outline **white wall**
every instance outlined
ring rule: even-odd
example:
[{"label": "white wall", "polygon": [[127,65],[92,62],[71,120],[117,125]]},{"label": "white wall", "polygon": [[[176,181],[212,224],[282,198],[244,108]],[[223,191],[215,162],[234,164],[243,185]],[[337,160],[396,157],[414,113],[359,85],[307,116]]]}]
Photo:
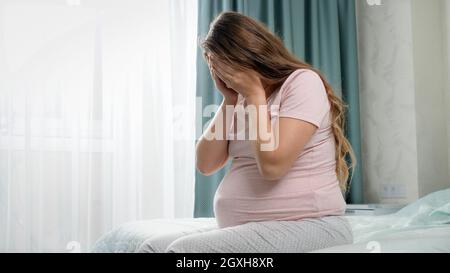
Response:
[{"label": "white wall", "polygon": [[444,34],[445,34],[445,21],[444,2],[440,0],[412,0],[412,11],[413,53],[415,77],[416,111],[417,137],[418,156],[419,196],[444,188],[449,185],[448,137],[447,130],[448,120],[446,106],[446,95],[447,81],[445,77],[447,64]]},{"label": "white wall", "polygon": [[448,92],[448,64],[444,60],[448,58],[446,40],[443,34],[447,32],[444,22],[448,17],[444,11],[445,0],[381,0],[381,5],[368,6],[367,1],[356,1],[357,5],[360,77],[363,172],[366,202],[401,203],[410,202],[430,192],[450,186],[450,121],[450,100]]},{"label": "white wall", "polygon": [[444,6],[443,10],[445,14],[445,19],[444,36],[443,34],[444,40],[444,48],[445,60],[447,60],[447,64],[445,68],[445,74],[444,79],[446,79],[446,99],[447,121],[448,153],[449,163],[448,168],[449,176],[450,178],[450,1],[444,1]]},{"label": "white wall", "polygon": [[[362,142],[363,176],[366,202],[407,202],[418,197],[417,149],[415,108],[413,51],[411,21],[411,4],[409,0],[384,0],[381,6],[370,6],[364,1],[357,1],[359,52],[360,91]],[[400,194],[391,194],[391,187],[399,188]]]}]

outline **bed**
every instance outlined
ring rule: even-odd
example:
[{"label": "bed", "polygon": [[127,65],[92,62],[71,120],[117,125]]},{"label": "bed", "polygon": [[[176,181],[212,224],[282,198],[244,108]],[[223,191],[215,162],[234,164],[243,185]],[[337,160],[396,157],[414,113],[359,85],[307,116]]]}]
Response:
[{"label": "bed", "polygon": [[[314,251],[314,253],[333,253],[364,252],[368,253],[399,252],[450,252],[450,189],[445,189],[428,195],[394,213],[383,215],[348,215],[344,216],[350,223],[354,239],[352,244],[342,245]],[[177,232],[181,233],[185,232],[209,230],[216,227],[215,218],[185,218],[183,219],[159,219],[127,223],[103,235],[91,248],[91,252],[135,252],[143,242],[154,236]]]}]

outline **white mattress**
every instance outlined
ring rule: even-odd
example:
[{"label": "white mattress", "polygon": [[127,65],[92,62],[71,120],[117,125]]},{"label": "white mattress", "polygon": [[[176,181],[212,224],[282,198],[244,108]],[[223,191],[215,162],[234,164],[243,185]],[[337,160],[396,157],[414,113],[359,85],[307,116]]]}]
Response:
[{"label": "white mattress", "polygon": [[[351,226],[354,238],[353,244],[324,249],[314,252],[450,252],[450,188],[429,195],[409,205],[395,213],[386,215],[368,216],[346,216]],[[180,232],[194,230],[207,230],[216,226],[215,218],[190,218],[188,219],[159,219],[125,224],[111,231],[98,240],[92,248],[92,252],[135,252],[140,245],[146,240],[156,236],[172,232]]]},{"label": "white mattress", "polygon": [[216,222],[214,218],[187,218],[183,219],[157,219],[145,221],[130,222],[120,226],[102,236],[94,245],[91,249],[92,252],[111,252],[115,253],[128,252],[136,252],[143,242],[154,237],[170,233],[187,232],[195,230],[200,231],[210,229],[210,227],[217,227]]},{"label": "white mattress", "polygon": [[330,248],[314,251],[314,253],[406,253],[410,252],[417,253],[433,253],[450,252],[450,226],[445,226],[443,227],[438,227],[420,228],[413,230],[409,230],[400,232],[396,232],[379,238],[349,245],[338,246]]}]

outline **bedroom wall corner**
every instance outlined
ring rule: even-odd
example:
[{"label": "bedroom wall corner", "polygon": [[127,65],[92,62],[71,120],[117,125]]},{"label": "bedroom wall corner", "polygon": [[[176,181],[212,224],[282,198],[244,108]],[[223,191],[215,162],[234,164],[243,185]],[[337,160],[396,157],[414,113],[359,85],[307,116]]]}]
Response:
[{"label": "bedroom wall corner", "polygon": [[357,10],[361,113],[363,174],[366,203],[408,203],[431,192],[450,187],[450,25],[450,2],[445,0],[381,0],[380,5],[371,5],[366,1],[356,1]]},{"label": "bedroom wall corner", "polygon": [[[446,104],[447,116],[446,120],[447,126],[447,134],[448,156],[449,161],[448,168],[448,174],[449,178],[450,178],[450,1],[444,1],[444,6],[443,10],[445,23],[443,36],[444,38],[444,50],[446,63],[445,68],[446,90],[445,95],[446,93]],[[450,179],[448,180],[448,187],[450,187]]]},{"label": "bedroom wall corner", "polygon": [[447,63],[446,59],[447,53],[445,31],[446,26],[445,5],[446,0],[412,0],[413,59],[414,58],[416,110],[418,166],[419,198],[429,193],[449,187],[449,153],[447,108],[447,82],[446,78]]},{"label": "bedroom wall corner", "polygon": [[411,0],[382,0],[380,5],[372,5],[365,1],[356,1],[357,12],[359,69],[360,77],[360,104],[362,139],[362,152],[363,164],[362,168],[366,203],[406,203],[416,200],[418,196],[418,189],[416,121],[416,112],[415,92],[411,14]]}]

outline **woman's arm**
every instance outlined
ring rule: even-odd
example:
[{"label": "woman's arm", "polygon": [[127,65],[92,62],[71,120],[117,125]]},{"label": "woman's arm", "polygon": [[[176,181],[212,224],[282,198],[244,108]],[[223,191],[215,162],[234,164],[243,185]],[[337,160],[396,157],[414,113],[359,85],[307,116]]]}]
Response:
[{"label": "woman's arm", "polygon": [[267,110],[266,98],[264,92],[259,92],[255,91],[253,95],[246,98],[248,105],[253,105],[260,110],[255,112],[256,116],[250,117],[250,122],[254,123],[257,130],[257,136],[256,140],[252,140],[252,144],[260,173],[265,179],[272,180],[277,180],[287,173],[299,155],[303,150],[305,146],[317,129],[316,126],[308,122],[297,119],[280,117],[276,125],[278,127],[272,128],[271,124],[271,120]]},{"label": "woman's arm", "polygon": [[247,106],[253,106],[255,111],[250,111],[249,128],[256,128],[256,140],[251,140],[260,173],[265,179],[272,180],[277,180],[286,174],[296,159],[301,153],[305,146],[317,129],[317,125],[298,119],[281,117],[276,124],[277,128],[271,128],[271,119],[268,113],[266,95],[258,74],[254,71],[249,70],[245,71],[236,71],[219,60],[211,58],[212,66],[218,77],[229,86],[241,94],[247,102]]},{"label": "woman's arm", "polygon": [[227,137],[233,116],[233,111],[226,111],[227,106],[234,107],[237,102],[238,94],[232,89],[227,87],[225,83],[217,76],[211,65],[210,56],[206,53],[204,56],[208,64],[211,76],[215,83],[216,87],[223,96],[223,101],[218,111],[210,124],[197,143],[196,150],[196,165],[198,170],[205,175],[210,175],[223,167],[226,163],[229,157],[228,152],[228,142]]},{"label": "woman's arm", "polygon": [[234,107],[235,101],[231,101],[225,97],[218,111],[210,124],[197,143],[196,150],[196,165],[198,170],[205,175],[210,175],[220,169],[225,165],[229,158],[228,151],[228,142],[227,138],[228,128],[230,128],[233,115],[233,111],[226,111],[226,107],[230,106]]}]

